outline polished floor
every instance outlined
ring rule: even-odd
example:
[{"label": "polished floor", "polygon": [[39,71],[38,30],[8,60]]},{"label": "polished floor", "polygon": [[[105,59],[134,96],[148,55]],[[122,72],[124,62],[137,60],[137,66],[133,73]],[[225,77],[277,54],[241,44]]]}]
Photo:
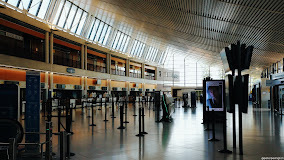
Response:
[{"label": "polished floor", "polygon": [[[118,118],[112,119],[110,116],[110,109],[107,110],[107,119],[110,121],[104,122],[104,108],[100,110],[95,109],[95,117],[94,121],[97,126],[89,126],[91,119],[87,117],[87,112],[82,116],[79,108],[74,114],[74,120],[72,130],[74,133],[71,137],[71,151],[77,154],[70,159],[78,160],[89,160],[98,159],[107,160],[111,159],[126,160],[150,159],[159,160],[177,160],[181,159],[200,160],[214,159],[219,160],[236,160],[240,159],[247,160],[258,160],[264,157],[284,157],[284,128],[283,124],[284,120],[280,116],[273,113],[266,109],[254,109],[250,106],[247,114],[243,114],[243,131],[244,155],[240,156],[238,153],[238,145],[235,151],[232,147],[232,119],[231,114],[227,114],[228,149],[233,151],[233,154],[223,154],[216,151],[223,148],[222,128],[221,124],[217,124],[216,138],[222,140],[218,142],[211,142],[207,140],[212,137],[212,133],[208,131],[204,131],[205,126],[201,124],[202,120],[202,104],[198,103],[196,108],[191,108],[187,109],[181,108],[177,108],[173,114],[173,123],[155,123],[155,115],[151,105],[145,107],[145,130],[148,134],[140,138],[135,136],[138,132],[138,117],[133,116],[134,108],[129,104],[127,114],[127,120],[130,122],[125,124],[126,129],[122,130],[117,129],[119,126],[119,109],[115,108],[115,116]],[[55,135],[53,138],[53,148],[54,152],[58,152],[58,139]],[[57,131],[56,119],[54,117],[54,131]],[[44,124],[44,119],[42,119],[42,124]],[[44,130],[44,125],[40,128]],[[41,139],[44,140],[44,135]],[[136,111],[138,115],[137,107]]]}]

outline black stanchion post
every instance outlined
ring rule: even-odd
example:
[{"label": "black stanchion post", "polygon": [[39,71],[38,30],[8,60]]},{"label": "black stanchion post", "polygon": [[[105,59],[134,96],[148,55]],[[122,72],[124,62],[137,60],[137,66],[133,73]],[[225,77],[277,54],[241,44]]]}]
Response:
[{"label": "black stanchion post", "polygon": [[149,133],[145,132],[145,125],[144,121],[145,123],[144,118],[145,118],[144,111],[144,106],[142,109],[142,116],[141,114],[142,118],[142,134],[147,134]]},{"label": "black stanchion post", "polygon": [[92,112],[91,120],[92,118],[92,124],[89,125],[91,126],[96,126],[94,123],[94,107],[93,109],[94,104],[92,102],[91,106]]},{"label": "black stanchion post", "polygon": [[[207,131],[211,130],[210,127],[209,123],[210,124],[209,116],[210,117],[209,111],[209,107],[207,105],[207,111],[204,111],[207,113],[205,114],[206,118],[207,129],[206,127],[205,131]],[[205,117],[204,117],[204,118],[205,118]]]},{"label": "black stanchion post", "polygon": [[81,100],[82,102],[80,103],[82,104],[81,109],[81,115],[84,115],[84,107],[85,101],[82,101],[82,99]]},{"label": "black stanchion post", "polygon": [[137,116],[136,113],[136,99],[134,99],[133,102],[133,111],[134,109],[133,113],[134,112],[133,116]]},{"label": "black stanchion post", "polygon": [[124,104],[123,103],[120,107],[120,127],[116,128],[119,129],[125,129],[125,127],[123,125],[123,114],[124,106],[123,108]]},{"label": "black stanchion post", "polygon": [[46,145],[45,156],[45,160],[52,160],[52,123],[53,122],[50,121],[46,122]]},{"label": "black stanchion post", "polygon": [[224,109],[224,114],[223,118],[224,116],[223,121],[223,141],[224,149],[222,150],[217,150],[221,153],[232,153],[232,151],[228,150],[227,147],[227,137],[226,122],[226,109]]},{"label": "black stanchion post", "polygon": [[125,115],[125,119],[124,123],[129,123],[129,121],[127,121],[127,101],[126,98],[124,104],[125,102],[125,113],[124,111]]},{"label": "black stanchion post", "polygon": [[142,115],[141,111],[142,113],[142,108],[139,107],[139,134],[135,135],[139,137],[144,136],[144,134],[142,134],[141,129],[141,119]]},{"label": "black stanchion post", "polygon": [[103,101],[102,103],[102,99],[101,97],[100,106],[98,110],[101,110],[102,109]]},{"label": "black stanchion post", "polygon": [[116,118],[114,114],[114,100],[112,98],[112,114],[111,118]]},{"label": "black stanchion post", "polygon": [[104,121],[107,122],[109,120],[106,119],[107,113],[107,103],[105,99],[105,117]]},{"label": "black stanchion post", "polygon": [[209,141],[219,141],[219,140],[215,138],[215,113],[214,112],[216,111],[212,110],[211,113],[212,111],[212,118],[213,120],[212,124],[212,128],[213,132],[212,130],[213,134],[213,138],[209,139]]},{"label": "black stanchion post", "polygon": [[58,134],[60,132],[61,118],[61,108],[58,108]]},{"label": "black stanchion post", "polygon": [[66,160],[66,149],[67,151],[66,146],[66,132],[64,131],[62,132],[60,132],[60,160]]}]

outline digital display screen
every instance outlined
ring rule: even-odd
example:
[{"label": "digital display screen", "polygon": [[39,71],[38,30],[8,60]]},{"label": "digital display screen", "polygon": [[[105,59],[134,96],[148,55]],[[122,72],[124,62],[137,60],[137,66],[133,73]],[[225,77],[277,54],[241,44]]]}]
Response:
[{"label": "digital display screen", "polygon": [[223,94],[224,88],[224,81],[219,80],[221,81],[206,81],[206,106],[210,108],[209,109],[208,111],[223,111],[224,109],[224,92]]}]

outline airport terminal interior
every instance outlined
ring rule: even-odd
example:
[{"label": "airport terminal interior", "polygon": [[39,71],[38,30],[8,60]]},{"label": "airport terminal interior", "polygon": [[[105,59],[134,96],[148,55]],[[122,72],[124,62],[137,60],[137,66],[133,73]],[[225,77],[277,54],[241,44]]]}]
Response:
[{"label": "airport terminal interior", "polygon": [[280,160],[284,158],[284,78],[284,0],[102,0],[0,0],[0,160],[131,160]]}]

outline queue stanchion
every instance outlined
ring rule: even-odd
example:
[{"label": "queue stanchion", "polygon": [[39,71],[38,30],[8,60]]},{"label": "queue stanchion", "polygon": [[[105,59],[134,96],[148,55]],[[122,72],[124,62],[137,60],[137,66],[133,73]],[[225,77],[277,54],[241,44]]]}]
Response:
[{"label": "queue stanchion", "polygon": [[111,118],[116,118],[114,114],[114,100],[112,98],[112,114]]},{"label": "queue stanchion", "polygon": [[123,113],[124,105],[123,103],[120,107],[120,127],[116,128],[119,129],[125,129],[125,127],[123,125]]},{"label": "queue stanchion", "polygon": [[60,160],[66,160],[67,156],[66,155],[67,151],[66,140],[66,133],[67,132],[63,131],[61,132],[60,133],[60,139],[59,137],[60,141]]},{"label": "queue stanchion", "polygon": [[122,123],[129,123],[129,121],[127,119],[127,101],[126,98],[124,104],[125,102],[125,113],[124,111],[125,115],[125,121]]},{"label": "queue stanchion", "polygon": [[210,124],[209,115],[210,115],[209,112],[209,108],[207,105],[207,111],[204,112],[206,112],[205,116],[206,114],[206,121],[205,121],[207,126],[204,130],[204,131],[208,131],[211,130],[209,124]]},{"label": "queue stanchion", "polygon": [[81,104],[82,102],[81,111],[81,115],[84,115],[84,107],[85,101],[80,100],[82,101]]},{"label": "queue stanchion", "polygon": [[223,145],[224,149],[220,150],[217,150],[221,153],[226,153],[230,154],[233,152],[227,149],[227,130],[226,123],[227,125],[226,120],[226,109],[223,110],[225,111],[223,111],[225,115],[223,117]]},{"label": "queue stanchion", "polygon": [[102,101],[102,97],[101,99],[100,106],[98,110],[101,110],[103,102]]},{"label": "queue stanchion", "polygon": [[137,116],[136,111],[136,99],[133,99],[133,111],[134,109],[133,113],[134,112],[133,116]]},{"label": "queue stanchion", "polygon": [[106,117],[107,117],[107,103],[105,99],[105,119],[102,121],[107,122],[108,121]]},{"label": "queue stanchion", "polygon": [[91,117],[92,121],[91,119],[92,123],[92,124],[89,125],[92,126],[96,126],[96,124],[94,124],[94,107],[93,109],[94,106],[92,102],[91,107],[92,112],[91,110],[92,116]]},{"label": "queue stanchion", "polygon": [[58,128],[58,134],[60,132],[61,118],[61,108],[58,108],[58,124],[57,122]]},{"label": "queue stanchion", "polygon": [[145,132],[145,122],[144,124],[145,121],[144,120],[145,116],[144,111],[144,107],[142,107],[142,116],[141,114],[142,118],[142,132],[140,133],[144,134],[148,134],[149,133]]},{"label": "queue stanchion", "polygon": [[209,141],[219,141],[219,140],[215,138],[215,113],[214,112],[216,111],[212,110],[212,121],[213,119],[212,124],[212,130],[213,136],[210,140],[209,138]]},{"label": "queue stanchion", "polygon": [[142,112],[142,108],[139,107],[139,134],[135,135],[139,137],[145,136],[144,135],[141,131],[141,122]]},{"label": "queue stanchion", "polygon": [[45,156],[45,160],[52,160],[53,157],[51,156],[53,155],[52,150],[52,123],[51,121],[47,121],[46,124],[46,147]]}]

